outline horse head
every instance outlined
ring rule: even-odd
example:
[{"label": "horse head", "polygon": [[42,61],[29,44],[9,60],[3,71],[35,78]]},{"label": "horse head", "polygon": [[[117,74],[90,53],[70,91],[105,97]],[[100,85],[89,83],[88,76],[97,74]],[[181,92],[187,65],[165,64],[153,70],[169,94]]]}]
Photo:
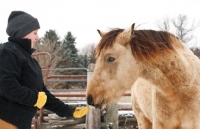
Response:
[{"label": "horse head", "polygon": [[87,86],[87,101],[89,105],[92,105],[99,108],[103,108],[109,103],[113,102],[117,102],[120,97],[124,94],[126,90],[131,88],[132,84],[134,83],[137,78],[139,74],[140,68],[138,64],[138,61],[135,60],[129,43],[130,41],[134,36],[134,24],[129,28],[124,30],[122,29],[114,30],[107,33],[98,30],[99,33],[102,38],[99,43],[96,50],[96,64],[93,75]]}]

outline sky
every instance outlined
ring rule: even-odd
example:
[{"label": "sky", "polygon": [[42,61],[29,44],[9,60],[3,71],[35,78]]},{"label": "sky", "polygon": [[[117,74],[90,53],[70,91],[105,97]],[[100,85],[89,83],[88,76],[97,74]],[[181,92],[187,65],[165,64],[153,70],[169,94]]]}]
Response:
[{"label": "sky", "polygon": [[[59,36],[61,40],[62,40],[69,30],[75,38],[76,36],[76,46],[79,50],[85,47],[89,44],[97,44],[100,39],[97,29],[101,30],[105,32],[112,28],[126,28],[130,27],[134,22],[136,26],[141,24],[140,29],[158,29],[156,26],[156,21],[162,20],[165,17],[174,18],[181,14],[187,15],[190,21],[200,22],[200,17],[199,13],[200,5],[198,1],[199,0],[136,0],[0,0],[0,43],[6,42],[8,37],[6,33],[7,21],[8,17],[13,10],[19,10],[24,11],[30,14],[38,19],[40,24],[39,36],[41,37],[44,36],[45,32],[51,29],[55,30]],[[200,44],[200,27],[195,30],[194,36],[196,41]]]}]

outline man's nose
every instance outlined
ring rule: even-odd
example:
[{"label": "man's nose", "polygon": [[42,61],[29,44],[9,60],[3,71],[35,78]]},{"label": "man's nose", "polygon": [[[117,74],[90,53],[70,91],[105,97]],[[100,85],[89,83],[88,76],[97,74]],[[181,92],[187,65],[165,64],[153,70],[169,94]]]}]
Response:
[{"label": "man's nose", "polygon": [[36,40],[39,40],[39,36],[37,34]]}]

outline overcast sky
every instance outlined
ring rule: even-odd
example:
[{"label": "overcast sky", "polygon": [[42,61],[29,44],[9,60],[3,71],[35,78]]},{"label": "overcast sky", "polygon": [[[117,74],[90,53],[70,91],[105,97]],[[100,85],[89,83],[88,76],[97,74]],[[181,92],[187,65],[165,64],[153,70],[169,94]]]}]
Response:
[{"label": "overcast sky", "polygon": [[[139,28],[144,29],[156,29],[156,21],[160,20],[164,17],[167,16],[171,18],[178,16],[180,14],[186,14],[191,21],[195,20],[196,22],[200,21],[200,17],[199,13],[200,7],[198,0],[0,0],[0,42],[6,42],[8,37],[6,33],[7,20],[10,13],[14,10],[21,10],[26,12],[37,18],[38,18],[41,28],[39,31],[39,36],[42,37],[47,30],[51,29],[55,30],[62,40],[69,30],[70,30],[75,38],[76,36],[76,45],[78,49],[84,48],[87,44],[96,43],[100,40],[100,36],[98,34],[96,30],[99,29],[106,32],[110,28],[125,28],[130,27],[132,23],[136,23],[136,27],[139,24],[144,24]],[[200,41],[200,30],[199,28],[195,30],[195,35],[198,41]]]}]

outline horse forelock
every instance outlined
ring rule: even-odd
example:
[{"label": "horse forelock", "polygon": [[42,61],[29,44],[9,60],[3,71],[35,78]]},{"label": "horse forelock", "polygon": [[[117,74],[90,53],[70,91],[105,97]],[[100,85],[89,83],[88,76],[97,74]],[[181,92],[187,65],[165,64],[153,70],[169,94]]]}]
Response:
[{"label": "horse forelock", "polygon": [[113,29],[104,35],[100,41],[96,49],[96,58],[98,58],[98,57],[104,48],[105,49],[112,47],[115,40],[119,33],[123,32],[125,30],[123,29],[115,28],[117,29]]},{"label": "horse forelock", "polygon": [[[173,47],[171,38],[177,38],[172,34],[170,33],[165,31],[145,30],[134,30],[134,35],[132,39],[130,39],[130,45],[132,52],[132,53],[136,60],[143,62],[154,62],[163,57],[169,55],[173,52],[175,52]],[[98,58],[98,57],[102,51],[108,48],[112,47],[116,39],[119,34],[120,33],[124,31],[124,29],[113,29],[104,35],[100,41],[96,49],[96,58]]]}]

